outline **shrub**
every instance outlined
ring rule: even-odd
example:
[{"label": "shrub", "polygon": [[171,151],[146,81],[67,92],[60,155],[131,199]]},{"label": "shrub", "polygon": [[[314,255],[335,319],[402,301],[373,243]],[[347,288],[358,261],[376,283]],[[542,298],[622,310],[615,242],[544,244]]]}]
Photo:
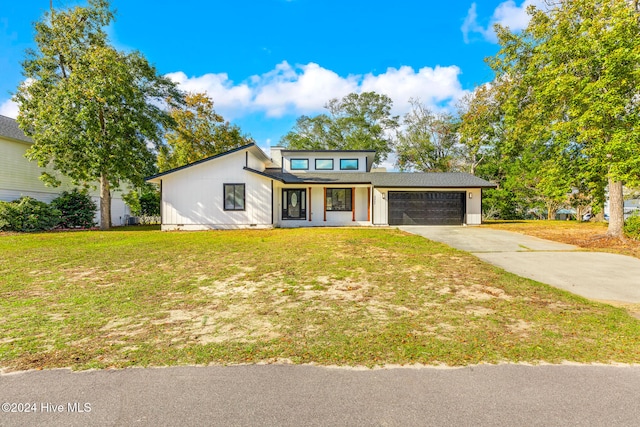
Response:
[{"label": "shrub", "polygon": [[32,232],[52,229],[58,225],[60,221],[60,211],[45,203],[26,196],[11,202],[2,202],[0,205],[0,230],[7,231]]},{"label": "shrub", "polygon": [[20,222],[20,215],[18,209],[17,203],[11,202],[0,201],[0,231],[13,231],[19,226]]},{"label": "shrub", "polygon": [[640,215],[634,215],[625,221],[624,231],[626,236],[633,239],[640,240]]},{"label": "shrub", "polygon": [[132,216],[139,216],[152,217],[160,215],[160,193],[154,186],[146,185],[141,190],[139,195],[137,191],[133,190],[128,193],[123,195],[124,200],[130,208]]},{"label": "shrub", "polygon": [[152,189],[147,191],[143,192],[139,199],[141,208],[141,214],[144,216],[160,216],[160,192],[155,189]]},{"label": "shrub", "polygon": [[97,207],[85,189],[81,191],[76,188],[69,192],[65,191],[59,196],[51,202],[52,206],[61,212],[61,218],[60,225],[64,228],[91,228],[94,224],[94,219]]}]

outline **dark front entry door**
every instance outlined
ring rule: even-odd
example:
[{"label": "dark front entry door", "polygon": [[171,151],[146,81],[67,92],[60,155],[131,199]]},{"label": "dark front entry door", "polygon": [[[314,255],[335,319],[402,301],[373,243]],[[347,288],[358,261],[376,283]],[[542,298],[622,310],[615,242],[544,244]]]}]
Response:
[{"label": "dark front entry door", "polygon": [[306,219],[306,190],[302,189],[283,189],[283,206],[282,219]]},{"label": "dark front entry door", "polygon": [[464,221],[464,213],[466,209],[465,202],[465,192],[437,192],[415,191],[400,192],[390,191],[388,195],[389,209],[389,225],[461,225]]}]

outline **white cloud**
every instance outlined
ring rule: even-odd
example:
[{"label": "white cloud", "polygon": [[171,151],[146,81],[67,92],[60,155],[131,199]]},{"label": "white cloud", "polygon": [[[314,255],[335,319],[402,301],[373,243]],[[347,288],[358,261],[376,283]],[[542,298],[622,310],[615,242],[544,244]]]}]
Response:
[{"label": "white cloud", "polygon": [[286,61],[277,65],[275,70],[260,76],[255,76],[251,79],[256,83],[255,91],[254,108],[264,110],[268,116],[279,117],[287,113],[302,114],[307,114],[320,111],[330,98],[341,98],[349,93],[357,91],[358,87],[356,79],[351,76],[344,78],[332,71],[321,67],[314,63],[292,67]]},{"label": "white cloud", "polygon": [[462,90],[458,77],[461,71],[457,66],[414,69],[408,66],[387,69],[384,74],[351,75],[344,77],[315,63],[291,66],[285,60],[267,73],[250,77],[247,81],[237,84],[231,81],[226,74],[207,74],[197,77],[188,77],[182,72],[167,74],[185,91],[205,91],[213,98],[217,111],[227,118],[234,118],[256,112],[263,112],[266,116],[276,118],[286,115],[312,114],[326,112],[324,106],[331,98],[340,98],[352,92],[374,91],[389,96],[394,102],[394,114],[403,114],[409,110],[408,98],[417,98],[434,109],[440,109],[453,105],[466,92]]},{"label": "white cloud", "polygon": [[10,99],[8,99],[0,105],[0,115],[7,116],[5,117],[17,118],[18,113],[19,111],[18,104],[14,102]]},{"label": "white cloud", "polygon": [[410,98],[418,99],[423,103],[435,110],[440,110],[454,105],[466,92],[462,89],[458,76],[461,72],[457,66],[442,67],[438,65],[434,68],[424,67],[416,72],[410,67],[404,66],[398,69],[390,68],[383,74],[377,75],[367,74],[364,78],[360,87],[362,91],[373,91],[389,96],[394,102],[394,114],[403,114],[409,111],[410,107],[409,102]]},{"label": "white cloud", "polygon": [[214,74],[210,73],[197,77],[189,77],[182,71],[167,74],[166,76],[178,84],[182,90],[193,92],[207,92],[209,96],[213,99],[216,110],[226,113],[224,117],[229,118],[237,116],[239,112],[250,106],[252,94],[251,90],[247,84],[234,85],[233,81],[229,80],[227,73]]},{"label": "white cloud", "polygon": [[521,2],[519,6],[514,0],[508,0],[499,4],[494,11],[486,27],[485,27],[478,22],[476,3],[472,3],[461,28],[465,43],[469,43],[469,35],[475,33],[480,34],[485,40],[496,43],[497,39],[493,27],[496,23],[506,27],[515,32],[523,30],[529,23],[530,17],[527,13],[527,8],[532,5],[540,8],[544,8],[544,0],[525,0]]}]

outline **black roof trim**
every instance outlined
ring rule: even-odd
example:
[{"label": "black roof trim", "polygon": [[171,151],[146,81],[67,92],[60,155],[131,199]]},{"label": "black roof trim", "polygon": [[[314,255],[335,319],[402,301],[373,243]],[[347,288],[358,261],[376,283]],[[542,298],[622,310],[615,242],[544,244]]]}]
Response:
[{"label": "black roof trim", "polygon": [[464,188],[462,189],[473,188],[496,188],[498,185],[492,184],[490,185],[481,186],[475,185],[448,185],[426,186],[419,186],[397,185],[376,185],[376,188],[389,189],[407,189],[406,192],[417,191],[422,191],[415,189],[426,188],[434,188],[439,189],[437,188],[459,189]]},{"label": "black roof trim", "polygon": [[194,166],[208,161],[222,157],[226,155],[230,154],[250,148],[256,145],[255,143],[251,143],[240,147],[202,159],[195,162],[165,171],[149,177],[146,177],[145,180],[146,181],[164,176],[174,172]]},{"label": "black roof trim", "polygon": [[368,153],[376,153],[376,150],[338,150],[320,149],[314,150],[316,149],[308,149],[304,150],[296,149],[282,149],[281,152],[285,152],[298,153],[307,152],[309,153],[314,152],[318,152],[345,153],[353,153],[357,152]]},{"label": "black roof trim", "polygon": [[[244,170],[258,174],[268,178],[276,180],[280,182],[284,183],[286,182],[282,179],[264,172],[256,170],[252,168],[247,167],[243,167]],[[279,167],[277,170],[280,171]]]}]

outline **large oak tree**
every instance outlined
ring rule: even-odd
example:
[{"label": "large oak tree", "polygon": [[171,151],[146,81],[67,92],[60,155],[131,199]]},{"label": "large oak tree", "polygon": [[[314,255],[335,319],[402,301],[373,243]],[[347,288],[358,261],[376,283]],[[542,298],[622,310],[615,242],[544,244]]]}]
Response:
[{"label": "large oak tree", "polygon": [[293,129],[281,139],[281,143],[288,148],[318,150],[324,149],[341,150],[376,150],[375,163],[385,160],[387,156],[393,149],[393,134],[398,126],[398,117],[391,115],[392,101],[388,96],[371,92],[364,92],[360,94],[352,93],[340,99],[335,98],[330,100],[325,106],[329,113],[320,115],[314,117],[302,116],[298,118]]},{"label": "large oak tree", "polygon": [[183,97],[172,81],[158,75],[156,69],[138,52],[127,53],[116,50],[110,45],[104,29],[112,22],[114,15],[107,0],[89,0],[88,6],[62,10],[50,10],[35,26],[36,49],[28,51],[23,66],[24,81],[13,98],[19,105],[18,123],[34,142],[26,155],[41,166],[49,166],[77,182],[100,182],[100,228],[107,229],[111,224],[111,189],[125,181],[135,185],[141,184],[145,176],[153,171],[155,160],[151,145],[160,143],[165,125],[172,122],[164,107],[166,98],[178,103]]},{"label": "large oak tree", "polygon": [[[562,0],[548,3],[546,10],[530,8],[531,22],[521,34],[513,34],[506,28],[496,28],[501,50],[490,62],[500,81],[506,82],[508,89],[501,92],[506,144],[517,150],[526,151],[537,166],[537,175],[547,182],[542,186],[549,192],[578,183],[586,183],[595,194],[602,194],[604,185],[608,185],[610,208],[609,236],[623,237],[623,183],[636,184],[640,176],[640,25],[636,2],[617,0]],[[567,179],[568,173],[577,179]]]}]

